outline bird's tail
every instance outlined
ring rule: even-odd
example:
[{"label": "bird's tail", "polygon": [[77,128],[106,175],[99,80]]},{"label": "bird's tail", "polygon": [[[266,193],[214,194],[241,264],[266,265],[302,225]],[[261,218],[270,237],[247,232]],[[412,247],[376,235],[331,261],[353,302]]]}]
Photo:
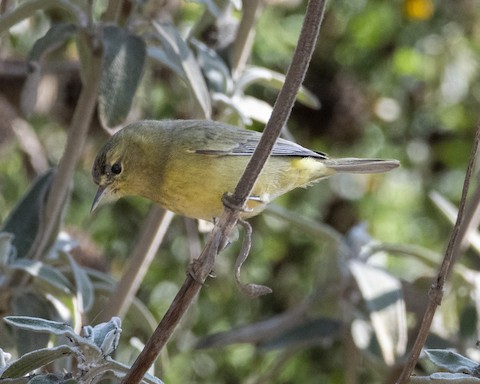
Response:
[{"label": "bird's tail", "polygon": [[337,159],[327,159],[322,161],[325,166],[337,172],[348,173],[358,173],[363,174],[376,173],[380,173],[387,172],[399,166],[400,162],[396,160],[370,159],[354,158],[341,158]]}]

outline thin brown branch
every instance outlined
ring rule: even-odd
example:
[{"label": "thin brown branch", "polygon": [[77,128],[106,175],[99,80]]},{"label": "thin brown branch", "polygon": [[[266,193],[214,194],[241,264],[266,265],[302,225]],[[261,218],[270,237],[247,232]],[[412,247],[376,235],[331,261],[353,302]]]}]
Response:
[{"label": "thin brown branch", "polygon": [[247,61],[250,56],[255,34],[255,24],[262,8],[260,0],[244,0],[242,8],[243,10],[242,17],[233,44],[231,56],[231,66],[234,78],[237,78],[239,73],[243,71]]},{"label": "thin brown branch", "polygon": [[277,98],[273,108],[271,116],[264,130],[262,137],[235,190],[230,199],[233,206],[243,207],[252,190],[257,178],[264,166],[269,156],[274,145],[289,117],[295,101],[296,96],[302,84],[313,53],[323,16],[325,7],[325,0],[311,0],[308,5],[297,46],[286,76],[285,82]]},{"label": "thin brown branch", "polygon": [[191,270],[187,276],[185,281],[173,301],[169,308],[154,332],[137,358],[128,374],[124,377],[121,383],[126,384],[135,384],[140,382],[148,369],[154,362],[188,308],[200,289],[213,268],[216,256],[220,251],[222,247],[222,240],[227,236],[229,231],[234,227],[236,219],[236,212],[230,211],[223,214],[219,222],[210,234],[206,245],[197,261],[192,264]]},{"label": "thin brown branch", "polygon": [[79,36],[89,48],[91,53],[90,62],[91,66],[85,71],[86,77],[68,132],[67,142],[61,159],[56,170],[54,180],[49,191],[45,212],[42,225],[42,231],[38,235],[28,257],[34,259],[41,259],[45,253],[49,244],[57,229],[63,209],[69,197],[74,172],[81,155],[86,139],[87,134],[95,109],[98,91],[98,85],[100,81],[102,55],[97,46],[96,36],[91,36],[86,30],[82,30]]},{"label": "thin brown branch", "polygon": [[443,290],[446,280],[450,274],[455,261],[458,260],[461,245],[469,227],[469,222],[472,218],[472,215],[466,216],[467,198],[471,178],[475,165],[480,137],[480,123],[477,127],[474,141],[465,177],[457,219],[450,238],[443,260],[436,278],[431,287],[428,294],[429,299],[428,304],[423,317],[417,337],[411,351],[406,365],[396,383],[401,384],[406,383],[409,379],[417,362],[428,335],[436,309],[441,303],[443,295]]},{"label": "thin brown branch", "polygon": [[284,86],[279,94],[263,136],[234,193],[229,200],[233,205],[234,209],[227,207],[210,234],[206,245],[198,260],[192,265],[191,270],[180,290],[155,331],[136,360],[128,374],[122,380],[123,384],[132,384],[139,383],[146,372],[156,359],[160,351],[169,339],[175,328],[212,270],[217,256],[228,240],[228,236],[238,220],[240,212],[278,137],[282,128],[286,123],[290,114],[297,93],[303,81],[315,46],[325,7],[325,0],[310,0],[306,10],[304,22],[296,49],[286,77]]}]

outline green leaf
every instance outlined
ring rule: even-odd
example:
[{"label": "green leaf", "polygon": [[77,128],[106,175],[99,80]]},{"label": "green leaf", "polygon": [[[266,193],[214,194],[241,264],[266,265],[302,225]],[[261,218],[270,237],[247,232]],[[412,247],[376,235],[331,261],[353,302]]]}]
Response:
[{"label": "green leaf", "polygon": [[264,101],[251,96],[246,95],[246,96],[237,97],[233,98],[233,103],[236,107],[235,110],[239,111],[242,115],[260,122],[266,125],[271,115],[273,107],[271,105]]},{"label": "green leaf", "polygon": [[[53,308],[52,304],[43,296],[34,292],[17,291],[15,294],[12,301],[12,315],[26,317],[31,316],[47,318],[52,317]],[[44,334],[40,335],[17,328],[13,330],[17,352],[20,355],[39,349],[46,348],[51,335]]]},{"label": "green leaf", "polygon": [[102,75],[99,93],[99,114],[102,124],[107,127],[112,127],[118,125],[124,121],[130,110],[132,102],[143,73],[146,54],[146,49],[145,42],[140,37],[130,34],[125,30],[116,26],[106,26],[103,30],[103,35],[104,57],[102,68]]},{"label": "green leaf", "polygon": [[62,379],[64,375],[58,374],[48,374],[46,375],[37,375],[28,381],[28,384],[62,384],[64,383]]},{"label": "green leaf", "polygon": [[[176,68],[176,72],[179,73],[181,67],[183,76],[195,97],[196,101],[202,110],[203,117],[208,120],[211,116],[211,101],[209,92],[200,67],[193,53],[173,25],[154,22],[153,24],[157,32],[164,51],[163,58],[166,58],[168,63]],[[159,56],[152,56],[153,59],[159,59]]]},{"label": "green leaf", "polygon": [[453,373],[468,373],[470,374],[476,370],[479,364],[472,360],[467,358],[456,352],[450,350],[438,349],[426,349],[425,352],[430,361],[439,367],[447,370]]},{"label": "green leaf", "polygon": [[436,372],[430,375],[429,377],[440,384],[450,384],[455,383],[464,384],[477,382],[480,383],[480,378],[476,378],[470,375],[459,373]]},{"label": "green leaf", "polygon": [[65,23],[58,23],[60,24],[55,24],[48,30],[46,34],[35,42],[29,54],[27,59],[29,63],[29,73],[26,80],[23,84],[21,98],[21,109],[24,116],[30,116],[37,102],[38,92],[38,87],[42,77],[41,69],[38,63],[45,55],[61,46],[78,31],[76,25]]},{"label": "green leaf", "polygon": [[26,272],[35,278],[40,279],[49,285],[53,286],[59,289],[65,293],[71,293],[73,290],[71,285],[68,279],[61,273],[56,269],[49,266],[39,261],[34,261],[26,259],[18,259],[10,264],[10,268],[17,270],[21,270]]},{"label": "green leaf", "polygon": [[39,38],[34,44],[28,56],[28,61],[40,61],[42,57],[57,48],[64,44],[67,40],[75,35],[77,31],[77,27],[73,24],[67,23],[60,23],[52,25],[52,26],[43,37]]},{"label": "green leaf", "polygon": [[13,326],[20,329],[36,332],[42,333],[46,333],[58,335],[65,335],[71,338],[76,339],[79,337],[69,325],[65,323],[48,320],[40,318],[24,316],[8,316],[4,318],[4,321]]},{"label": "green leaf", "polygon": [[61,252],[68,260],[70,264],[72,271],[75,284],[76,292],[76,296],[78,304],[79,310],[82,314],[84,314],[91,309],[94,301],[94,292],[92,283],[86,271],[82,267],[78,265],[74,258],[70,254],[65,252]]},{"label": "green leaf", "polygon": [[340,323],[336,320],[325,318],[318,318],[316,319],[309,320],[292,328],[288,329],[284,332],[262,344],[261,347],[266,349],[283,348],[294,348],[300,346],[306,346],[314,344],[320,344],[327,339],[330,340],[339,336],[341,329]]},{"label": "green leaf", "polygon": [[[279,90],[283,87],[285,80],[285,75],[262,67],[251,66],[245,69],[238,81],[236,85],[243,93],[250,85],[257,84],[263,85],[274,89]],[[297,101],[313,109],[320,109],[320,103],[317,97],[311,92],[302,86],[297,95]]]},{"label": "green leaf", "polygon": [[402,292],[402,287],[400,281],[394,277],[379,269],[358,261],[352,260],[349,264],[349,268],[358,286],[367,307],[374,331],[381,350],[385,362],[389,365],[394,364],[397,357],[401,356],[406,352],[407,332],[406,310]]},{"label": "green leaf", "polygon": [[54,348],[46,348],[30,352],[25,354],[11,364],[9,366],[3,373],[0,378],[11,378],[20,377],[46,365],[58,359],[77,354],[74,348],[66,345],[62,345]]},{"label": "green leaf", "polygon": [[5,266],[8,264],[10,260],[15,258],[16,252],[16,248],[11,244],[13,243],[14,235],[10,233],[4,232],[0,232],[0,267]]},{"label": "green leaf", "polygon": [[14,234],[13,244],[17,250],[17,256],[21,258],[25,257],[33,244],[38,233],[46,202],[47,191],[53,181],[54,173],[52,169],[38,178],[7,218],[4,224],[2,231]]},{"label": "green leaf", "polygon": [[7,361],[11,359],[11,354],[6,352],[2,349],[0,347],[0,375],[1,375],[7,366]]},{"label": "green leaf", "polygon": [[28,384],[30,379],[28,378],[30,377],[22,377],[20,378],[8,378],[2,379],[1,383],[4,384]]},{"label": "green leaf", "polygon": [[222,58],[218,55],[216,51],[210,48],[204,44],[194,39],[192,43],[196,50],[198,62],[207,81],[210,90],[216,92],[220,92],[224,94],[230,94],[233,90],[233,82],[231,78],[230,70]]}]

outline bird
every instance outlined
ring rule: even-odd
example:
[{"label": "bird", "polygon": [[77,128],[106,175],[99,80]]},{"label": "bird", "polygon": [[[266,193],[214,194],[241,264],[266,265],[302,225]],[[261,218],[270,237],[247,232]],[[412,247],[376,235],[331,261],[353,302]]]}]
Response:
[{"label": "bird", "polygon": [[[222,214],[224,207],[222,201],[224,194],[233,192],[261,137],[262,133],[210,120],[141,120],[126,126],[110,137],[97,154],[92,169],[92,177],[98,188],[92,206],[92,211],[100,204],[130,195],[142,196],[177,214],[192,218],[213,221]],[[336,173],[383,173],[398,167],[400,163],[396,160],[357,158],[329,158],[325,153],[313,151],[288,140],[278,138],[271,154],[257,180],[241,214],[241,219],[248,219],[262,212],[272,200],[296,188],[306,188]]]}]

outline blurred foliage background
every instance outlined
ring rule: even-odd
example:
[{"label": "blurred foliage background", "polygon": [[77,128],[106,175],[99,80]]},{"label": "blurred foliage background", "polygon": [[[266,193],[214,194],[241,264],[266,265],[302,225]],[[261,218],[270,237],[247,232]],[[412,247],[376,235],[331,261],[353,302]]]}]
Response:
[{"label": "blurred foliage background", "polygon": [[[310,148],[328,153],[332,157],[376,157],[400,159],[402,167],[385,175],[333,177],[308,190],[296,190],[275,202],[279,206],[251,220],[254,230],[252,251],[243,271],[243,279],[271,286],[274,293],[252,301],[240,295],[233,282],[233,263],[240,246],[236,241],[217,260],[214,279],[210,279],[158,361],[157,376],[170,383],[389,383],[394,381],[422,314],[428,290],[453,226],[447,212],[458,204],[479,110],[480,3],[474,0],[448,2],[428,0],[337,0],[328,3],[317,47],[304,84],[310,103],[296,102],[286,136]],[[54,24],[68,19],[60,9],[46,9],[18,23],[0,36],[0,222],[5,222],[33,181],[61,158],[73,112],[82,86],[79,70],[79,51],[70,37],[49,52],[36,85],[37,99],[27,108],[29,85],[27,58],[36,40]],[[248,105],[246,98],[235,105],[236,85],[221,77],[222,64],[229,72],[229,53],[242,12],[233,3],[167,1],[159,3],[153,1],[125,2],[116,23],[147,41],[147,63],[126,120],[202,117],[193,79],[182,77],[153,51],[151,28],[146,26],[154,20],[170,23],[188,43],[201,66],[212,103],[211,118],[262,130],[268,107],[258,99],[272,105],[279,87],[256,80],[240,91],[258,100]],[[119,279],[137,240],[151,205],[141,198],[127,198],[89,214],[95,188],[89,173],[96,151],[109,135],[95,116],[74,177],[72,195],[64,214],[62,233],[79,245],[70,251],[80,265],[109,274]],[[429,339],[429,347],[453,347],[475,359],[479,359],[475,344],[479,338],[479,249],[472,236],[450,282]],[[136,296],[158,322],[182,283],[190,260],[198,254],[205,238],[193,221],[175,216]],[[306,3],[298,0],[270,0],[260,4],[249,64],[282,73],[287,71],[302,23]],[[138,324],[137,307],[126,314],[120,354],[128,362],[138,352],[130,337],[145,343],[150,327]],[[94,305],[83,315],[85,324],[95,323],[106,297],[96,290]],[[382,287],[394,287],[395,296],[380,310],[371,306],[372,295],[381,294]],[[107,6],[107,1],[93,1],[93,18],[100,18]],[[23,2],[3,1],[2,13]],[[422,362],[418,373],[430,373],[433,367]],[[2,316],[13,312],[4,303]],[[209,8],[216,16],[205,17]],[[207,56],[216,64],[209,68]],[[315,98],[321,107],[312,108]]]}]

